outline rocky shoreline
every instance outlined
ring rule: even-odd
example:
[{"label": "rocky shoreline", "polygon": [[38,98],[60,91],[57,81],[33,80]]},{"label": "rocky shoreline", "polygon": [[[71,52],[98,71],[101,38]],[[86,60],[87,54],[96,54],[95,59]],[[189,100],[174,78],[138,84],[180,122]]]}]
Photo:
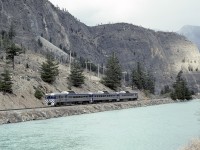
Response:
[{"label": "rocky shoreline", "polygon": [[97,104],[83,105],[68,106],[62,107],[54,107],[38,109],[20,110],[4,111],[0,112],[0,124],[5,124],[23,122],[28,121],[39,120],[43,120],[53,118],[64,117],[68,116],[84,114],[95,113],[99,112],[116,110],[133,108],[138,107],[142,107],[156,105],[172,103],[174,103],[174,101],[170,99],[158,99],[154,100],[143,100],[135,101],[106,103]]}]

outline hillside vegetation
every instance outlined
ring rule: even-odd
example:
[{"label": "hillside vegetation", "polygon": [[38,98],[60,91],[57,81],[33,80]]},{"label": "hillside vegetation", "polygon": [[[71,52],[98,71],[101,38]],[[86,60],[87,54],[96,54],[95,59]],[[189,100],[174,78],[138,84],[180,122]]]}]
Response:
[{"label": "hillside vegetation", "polygon": [[[53,84],[49,84],[43,81],[40,76],[40,68],[42,64],[42,63],[46,61],[46,58],[42,55],[41,54],[33,53],[32,51],[28,50],[26,53],[16,57],[15,60],[15,68],[13,71],[11,68],[11,64],[9,67],[12,74],[13,90],[13,94],[6,94],[4,95],[1,91],[0,94],[0,109],[22,108],[27,107],[39,107],[44,105],[44,97],[40,100],[35,97],[34,94],[37,88],[40,88],[44,93],[59,92],[71,90],[73,90],[78,93],[91,92],[96,92],[99,90],[106,90],[112,92],[111,90],[100,83],[100,79],[95,76],[91,73],[84,72],[85,77],[85,84],[81,85],[83,86],[79,88],[74,87],[70,87],[68,86],[69,84],[68,77],[70,73],[68,64],[59,64],[59,74],[56,80]],[[5,63],[1,58],[0,63],[0,72],[2,72],[4,68],[5,64]]]},{"label": "hillside vegetation", "polygon": [[166,85],[171,87],[179,71],[183,70],[183,75],[186,79],[189,86],[197,92],[200,91],[200,56],[198,48],[191,42],[184,37],[176,33],[168,32],[158,32],[135,25],[123,23],[99,25],[98,26],[90,27],[82,23],[65,10],[61,10],[53,5],[47,0],[40,0],[36,1],[28,0],[19,0],[15,1],[11,0],[0,0],[0,12],[1,18],[0,27],[0,31],[8,31],[11,24],[15,26],[17,35],[15,39],[15,42],[35,52],[44,54],[46,52],[54,51],[55,57],[62,62],[69,62],[68,54],[72,51],[72,55],[78,59],[87,60],[97,66],[98,64],[102,67],[105,67],[106,61],[114,52],[118,58],[123,72],[131,73],[133,67],[136,67],[139,61],[147,71],[151,71],[151,73],[155,78],[155,92],[159,93]]}]

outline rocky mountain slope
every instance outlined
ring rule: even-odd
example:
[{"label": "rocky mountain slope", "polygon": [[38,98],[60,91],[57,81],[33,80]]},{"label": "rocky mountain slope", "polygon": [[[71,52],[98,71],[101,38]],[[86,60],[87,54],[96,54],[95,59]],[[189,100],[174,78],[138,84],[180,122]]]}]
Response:
[{"label": "rocky mountain slope", "polygon": [[[95,76],[94,74],[90,74],[86,72],[84,72],[85,77],[85,84],[83,84],[81,88],[70,87],[68,86],[68,82],[69,82],[67,78],[68,77],[70,73],[69,68],[70,67],[65,64],[59,64],[59,75],[56,80],[52,85],[44,82],[41,79],[39,71],[42,63],[45,62],[45,58],[43,55],[27,50],[25,54],[18,55],[15,59],[15,70],[10,69],[12,74],[13,88],[13,94],[6,94],[4,95],[1,91],[0,94],[0,110],[18,108],[24,108],[41,107],[45,105],[44,100],[44,98],[40,100],[36,99],[34,95],[35,91],[35,89],[39,87],[44,93],[60,92],[65,91],[72,90],[78,93],[84,93],[101,91],[105,90],[110,92],[114,92],[100,83],[100,79]],[[0,72],[2,72],[5,65],[5,63],[1,58],[0,63]]]},{"label": "rocky mountain slope", "polygon": [[[89,27],[79,21],[68,12],[55,7],[47,0],[41,0],[37,1],[29,0],[19,0],[15,1],[11,0],[0,0],[0,30],[8,30],[9,25],[13,24],[17,32],[16,42],[33,51],[44,54],[48,52],[54,52],[56,58],[63,62],[68,62],[69,60],[68,55],[63,52],[69,53],[69,51],[76,52],[77,57],[83,57],[91,61],[96,64],[105,64],[108,56],[115,52],[118,57],[119,57],[123,70],[129,72],[139,62],[143,63],[147,70],[151,70],[156,78],[156,91],[158,92],[166,85],[170,85],[174,82],[176,74],[182,69],[191,87],[197,91],[200,91],[200,55],[197,47],[183,36],[174,33],[164,32],[158,32],[129,24],[124,23],[100,25],[93,27]],[[48,41],[52,44],[41,45],[39,41],[46,42]]]},{"label": "rocky mountain slope", "polygon": [[178,32],[180,34],[185,36],[191,41],[197,45],[200,51],[200,26],[196,26],[186,25],[187,26],[183,26]]}]

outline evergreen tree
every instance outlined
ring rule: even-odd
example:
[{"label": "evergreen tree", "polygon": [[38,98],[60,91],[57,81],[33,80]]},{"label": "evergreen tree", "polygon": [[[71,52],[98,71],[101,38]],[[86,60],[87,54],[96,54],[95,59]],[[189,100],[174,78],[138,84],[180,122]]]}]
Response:
[{"label": "evergreen tree", "polygon": [[3,73],[1,74],[0,85],[0,91],[6,93],[12,93],[13,92],[12,89],[12,84],[13,84],[11,80],[11,76],[9,70],[5,69]]},{"label": "evergreen tree", "polygon": [[41,79],[45,82],[52,84],[56,79],[56,75],[57,77],[59,73],[58,67],[58,63],[56,63],[54,62],[54,58],[51,56],[47,56],[46,62],[43,62],[42,66],[41,67]]},{"label": "evergreen tree", "polygon": [[188,89],[186,81],[182,78],[182,73],[184,72],[180,71],[177,76],[176,79],[176,81],[173,85],[174,90],[173,90],[171,94],[171,98],[174,100],[179,99],[179,100],[183,100],[187,99],[188,100],[192,99],[192,92]]},{"label": "evergreen tree", "polygon": [[41,99],[43,96],[44,95],[41,89],[40,88],[36,88],[35,91],[34,95],[37,99]]},{"label": "evergreen tree", "polygon": [[11,46],[11,42],[8,35],[6,31],[2,31],[1,34],[2,34],[1,38],[2,38],[1,48],[2,46],[3,50],[7,50],[6,49],[10,44]]},{"label": "evergreen tree", "polygon": [[149,90],[151,92],[149,93],[154,93],[155,91],[155,79],[151,73],[149,71],[147,74],[146,83],[146,87],[147,85],[146,90]]},{"label": "evergreen tree", "polygon": [[132,87],[135,85],[138,89],[142,89],[142,83],[140,77],[140,76],[137,70],[133,69],[132,72]]},{"label": "evergreen tree", "polygon": [[15,32],[13,23],[12,23],[9,30],[8,35],[10,40],[12,41],[15,36],[16,36],[16,32]]},{"label": "evergreen tree", "polygon": [[167,85],[165,85],[163,89],[162,89],[160,94],[163,95],[169,93],[171,93],[171,90],[169,86]]},{"label": "evergreen tree", "polygon": [[84,82],[85,78],[83,74],[83,70],[78,62],[74,62],[73,64],[72,62],[71,70],[71,74],[69,76],[69,80],[71,84],[72,85],[76,87],[78,87],[82,85],[83,83],[84,85]]},{"label": "evergreen tree", "polygon": [[122,73],[118,58],[113,54],[108,60],[107,67],[106,65],[107,69],[105,73],[105,76],[102,81],[103,84],[108,87],[114,90],[118,90],[116,89],[121,86]]},{"label": "evergreen tree", "polygon": [[15,65],[14,60],[15,56],[17,56],[22,53],[23,53],[22,49],[17,46],[13,43],[7,47],[6,50],[6,58],[9,60],[11,60],[13,69],[14,71]]},{"label": "evergreen tree", "polygon": [[131,80],[132,78],[131,82],[132,88],[135,85],[138,89],[143,90],[141,89],[146,90],[147,90],[151,93],[154,93],[155,87],[155,79],[151,73],[149,72],[145,72],[143,67],[138,61],[137,66],[137,68],[132,70]]}]

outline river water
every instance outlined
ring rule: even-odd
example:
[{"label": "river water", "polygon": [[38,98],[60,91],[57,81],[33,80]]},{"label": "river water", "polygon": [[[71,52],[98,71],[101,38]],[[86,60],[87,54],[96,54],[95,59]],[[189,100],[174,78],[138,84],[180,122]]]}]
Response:
[{"label": "river water", "polygon": [[153,106],[123,110],[106,112],[100,113],[66,117],[41,121],[37,121],[14,124],[4,125],[0,126],[0,150],[177,150],[180,146],[184,145],[190,140],[195,137],[199,137],[200,133],[200,100],[196,100],[190,102]]}]

